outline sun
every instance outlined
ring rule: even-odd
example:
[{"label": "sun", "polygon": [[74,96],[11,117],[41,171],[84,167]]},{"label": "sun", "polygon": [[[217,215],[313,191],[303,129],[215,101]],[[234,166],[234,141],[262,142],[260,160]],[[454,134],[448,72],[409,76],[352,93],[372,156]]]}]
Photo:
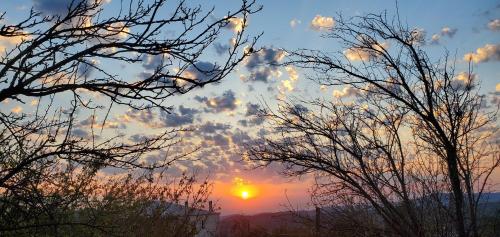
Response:
[{"label": "sun", "polygon": [[259,192],[258,193],[258,188],[254,185],[247,181],[242,179],[243,178],[236,177],[233,182],[233,187],[231,190],[231,195],[240,199],[245,200],[249,200],[254,198],[258,196]]},{"label": "sun", "polygon": [[242,191],[241,192],[241,198],[245,200],[249,198],[249,192],[244,190]]}]

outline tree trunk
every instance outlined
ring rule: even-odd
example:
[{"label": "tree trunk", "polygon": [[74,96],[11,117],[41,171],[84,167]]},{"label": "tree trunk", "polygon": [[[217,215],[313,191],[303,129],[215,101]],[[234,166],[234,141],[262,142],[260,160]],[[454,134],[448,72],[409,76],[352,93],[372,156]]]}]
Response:
[{"label": "tree trunk", "polygon": [[455,212],[456,216],[455,223],[457,233],[459,237],[466,237],[465,227],[465,223],[463,209],[463,194],[459,175],[458,164],[458,157],[456,153],[452,149],[448,149],[447,156],[447,161],[449,176],[453,194],[452,197],[453,204],[455,205]]}]

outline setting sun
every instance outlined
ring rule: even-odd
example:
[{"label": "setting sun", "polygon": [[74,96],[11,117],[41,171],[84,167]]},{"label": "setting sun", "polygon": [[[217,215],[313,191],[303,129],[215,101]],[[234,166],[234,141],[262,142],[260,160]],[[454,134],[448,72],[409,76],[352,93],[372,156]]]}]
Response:
[{"label": "setting sun", "polygon": [[242,191],[241,194],[241,198],[244,199],[248,199],[249,195],[248,191]]},{"label": "setting sun", "polygon": [[237,177],[233,179],[233,182],[232,195],[241,199],[246,200],[256,197],[258,193],[257,189],[255,185],[249,183],[247,180],[243,180],[242,178]]}]

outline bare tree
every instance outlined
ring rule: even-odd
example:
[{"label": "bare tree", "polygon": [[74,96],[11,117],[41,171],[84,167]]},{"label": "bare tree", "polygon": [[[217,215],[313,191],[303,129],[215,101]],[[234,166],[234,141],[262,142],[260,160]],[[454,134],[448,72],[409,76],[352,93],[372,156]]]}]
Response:
[{"label": "bare tree", "polygon": [[344,86],[342,92],[337,93],[338,101],[323,100],[283,102],[276,111],[269,109],[262,114],[270,119],[274,133],[266,137],[263,143],[248,148],[252,159],[268,164],[274,162],[286,164],[288,175],[298,175],[313,172],[319,177],[314,195],[317,205],[351,204],[370,208],[393,234],[401,236],[481,236],[478,208],[484,190],[488,188],[490,175],[498,167],[500,160],[498,146],[493,139],[497,134],[495,108],[485,108],[485,98],[477,92],[479,83],[469,62],[469,71],[457,73],[447,54],[441,59],[434,61],[424,51],[425,40],[422,30],[409,28],[401,23],[398,17],[391,18],[384,14],[371,14],[348,19],[339,16],[335,27],[323,37],[336,40],[346,49],[342,52],[330,53],[313,50],[300,50],[289,52],[288,64],[303,68],[311,80],[325,86]]},{"label": "bare tree", "polygon": [[[252,52],[242,49],[242,45],[252,48],[258,37],[250,39],[245,32],[248,16],[260,10],[253,2],[244,0],[238,8],[219,18],[215,17],[214,8],[204,12],[201,6],[190,6],[184,1],[157,0],[149,2],[141,0],[120,1],[120,8],[110,13],[101,0],[72,0],[61,12],[46,12],[33,7],[25,19],[16,23],[9,23],[5,13],[0,14],[0,38],[15,42],[12,47],[3,48],[0,54],[0,103],[33,103],[35,110],[27,112],[12,112],[0,110],[0,207],[8,213],[22,216],[2,216],[2,225],[18,218],[26,218],[27,223],[37,219],[38,214],[51,218],[56,222],[54,207],[64,203],[71,206],[88,187],[85,183],[96,179],[98,174],[105,168],[113,168],[155,181],[154,171],[168,168],[174,161],[190,154],[174,151],[175,146],[182,140],[177,133],[181,128],[166,129],[157,134],[134,140],[128,135],[109,131],[117,125],[107,119],[113,107],[129,108],[134,111],[148,113],[152,108],[170,112],[170,98],[221,80],[231,72],[235,66]],[[203,62],[207,49],[219,38],[223,29],[231,27],[236,27],[231,46],[221,60],[214,62]],[[149,59],[157,60],[148,73],[142,73],[138,78],[119,71],[120,64],[140,66]],[[155,162],[146,162],[144,156],[158,151],[164,151]],[[91,114],[88,120],[82,120],[83,114]],[[97,114],[104,117],[101,121],[97,121]]]}]

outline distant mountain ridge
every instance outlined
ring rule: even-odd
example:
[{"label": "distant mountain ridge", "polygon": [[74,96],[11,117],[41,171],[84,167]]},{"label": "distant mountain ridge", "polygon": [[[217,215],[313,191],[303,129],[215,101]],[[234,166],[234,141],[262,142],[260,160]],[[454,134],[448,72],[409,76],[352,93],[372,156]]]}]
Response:
[{"label": "distant mountain ridge", "polygon": [[[222,237],[239,236],[267,236],[272,233],[280,233],[280,231],[287,231],[296,234],[288,234],[282,236],[309,236],[314,225],[315,214],[315,210],[303,210],[296,213],[288,211],[278,212],[267,212],[251,215],[236,214],[224,216],[221,216],[218,227],[218,236]],[[495,212],[500,212],[500,193],[496,192],[494,193],[483,193],[481,198],[479,201],[479,208],[481,212],[487,215],[495,214]],[[450,199],[450,194],[440,194],[439,197],[443,203],[448,203]],[[244,234],[240,235],[234,235],[239,231],[243,233],[250,233],[254,235],[248,235]]]}]

